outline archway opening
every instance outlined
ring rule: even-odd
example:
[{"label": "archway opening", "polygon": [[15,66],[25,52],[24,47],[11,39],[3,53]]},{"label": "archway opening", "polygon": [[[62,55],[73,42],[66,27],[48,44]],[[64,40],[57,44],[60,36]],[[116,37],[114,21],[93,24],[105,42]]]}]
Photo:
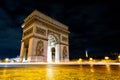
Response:
[{"label": "archway opening", "polygon": [[47,60],[49,62],[55,62],[59,60],[59,44],[58,37],[54,34],[49,34],[48,37],[48,47]]},{"label": "archway opening", "polygon": [[51,48],[52,58],[52,62],[56,61],[55,60],[55,47],[53,47]]}]

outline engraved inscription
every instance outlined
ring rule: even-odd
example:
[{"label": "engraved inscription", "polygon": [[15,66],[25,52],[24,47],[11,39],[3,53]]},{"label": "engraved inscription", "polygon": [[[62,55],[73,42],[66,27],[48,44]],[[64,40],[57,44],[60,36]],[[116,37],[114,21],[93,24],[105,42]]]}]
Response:
[{"label": "engraved inscription", "polygon": [[63,36],[62,37],[62,41],[63,41],[67,42],[68,40],[69,39]]},{"label": "engraved inscription", "polygon": [[70,34],[69,33],[68,31],[61,28],[61,29],[56,27],[55,25],[51,25],[50,22],[48,25],[47,23],[37,20],[36,19],[36,23],[38,21],[38,24],[40,21],[41,25],[42,25],[55,31],[62,33],[66,35]]},{"label": "engraved inscription", "polygon": [[46,30],[42,29],[43,28],[36,27],[36,33],[40,34],[44,36],[46,36]]}]

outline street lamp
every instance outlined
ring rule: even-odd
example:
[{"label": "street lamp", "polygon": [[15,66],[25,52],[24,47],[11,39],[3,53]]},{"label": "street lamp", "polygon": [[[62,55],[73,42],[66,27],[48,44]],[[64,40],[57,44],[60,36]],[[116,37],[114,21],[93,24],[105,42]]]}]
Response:
[{"label": "street lamp", "polygon": [[79,58],[78,62],[82,62],[82,58]]},{"label": "street lamp", "polygon": [[120,55],[118,55],[118,59],[120,59]]},{"label": "street lamp", "polygon": [[89,58],[90,61],[94,60],[92,59],[94,58]]},{"label": "street lamp", "polygon": [[5,58],[5,62],[8,62],[9,60],[9,58]]},{"label": "street lamp", "polygon": [[120,63],[120,55],[118,55],[118,60]]},{"label": "street lamp", "polygon": [[108,60],[110,58],[107,56],[105,56],[105,60]]}]

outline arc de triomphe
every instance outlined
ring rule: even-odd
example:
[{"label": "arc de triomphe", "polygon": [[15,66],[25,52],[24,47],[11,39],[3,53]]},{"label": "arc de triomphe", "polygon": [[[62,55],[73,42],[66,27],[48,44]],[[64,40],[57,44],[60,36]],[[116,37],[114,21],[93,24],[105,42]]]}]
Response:
[{"label": "arc de triomphe", "polygon": [[24,23],[22,24],[23,32],[21,43],[20,58],[20,62],[28,61],[29,62],[54,62],[69,61],[69,34],[68,27],[65,25],[57,21],[42,13],[36,10],[34,10],[25,20],[24,18]]}]

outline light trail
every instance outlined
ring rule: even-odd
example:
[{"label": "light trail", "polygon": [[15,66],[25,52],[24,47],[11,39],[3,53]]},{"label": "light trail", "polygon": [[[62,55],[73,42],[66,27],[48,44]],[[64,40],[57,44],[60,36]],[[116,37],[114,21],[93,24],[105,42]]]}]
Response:
[{"label": "light trail", "polygon": [[29,66],[27,67],[31,66],[35,66],[39,65],[37,66],[44,65],[120,65],[120,63],[116,63],[108,62],[110,63],[105,62],[107,63],[103,62],[61,62],[57,63],[53,62],[49,63],[45,62],[32,62],[28,63],[0,63],[0,67],[24,67]]}]

